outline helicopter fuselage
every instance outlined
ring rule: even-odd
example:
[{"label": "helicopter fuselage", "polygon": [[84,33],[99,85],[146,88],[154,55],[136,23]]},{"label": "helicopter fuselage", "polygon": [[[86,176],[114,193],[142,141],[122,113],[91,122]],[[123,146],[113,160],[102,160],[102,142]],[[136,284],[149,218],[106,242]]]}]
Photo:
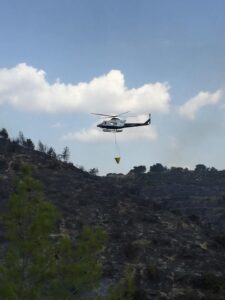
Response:
[{"label": "helicopter fuselage", "polygon": [[126,120],[122,120],[116,117],[111,118],[109,121],[104,121],[101,123],[96,126],[100,128],[105,132],[122,132],[124,128],[136,127],[141,126],[146,126],[150,124],[151,123],[151,119],[149,114],[149,117],[147,121],[143,123],[126,123]]},{"label": "helicopter fuselage", "polygon": [[100,128],[104,130],[103,131],[107,132],[109,130],[118,130],[124,128],[125,122],[127,121],[123,120],[122,120],[118,118],[113,118],[108,121],[104,121],[96,126]]}]

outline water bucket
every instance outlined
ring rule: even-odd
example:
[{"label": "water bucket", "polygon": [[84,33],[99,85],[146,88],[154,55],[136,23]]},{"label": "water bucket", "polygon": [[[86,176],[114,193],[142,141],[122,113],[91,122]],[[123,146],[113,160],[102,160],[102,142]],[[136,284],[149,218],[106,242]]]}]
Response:
[{"label": "water bucket", "polygon": [[120,157],[116,157],[114,158],[117,164],[119,164],[121,158]]}]

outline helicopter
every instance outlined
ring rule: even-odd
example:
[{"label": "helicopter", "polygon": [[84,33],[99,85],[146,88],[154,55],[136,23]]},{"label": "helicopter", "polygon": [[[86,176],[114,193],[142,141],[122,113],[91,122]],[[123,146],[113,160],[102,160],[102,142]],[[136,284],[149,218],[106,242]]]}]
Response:
[{"label": "helicopter", "polygon": [[149,116],[147,120],[145,122],[141,123],[127,123],[126,120],[123,120],[119,118],[120,116],[129,112],[129,111],[117,115],[113,115],[96,113],[92,113],[92,114],[104,117],[110,118],[110,120],[105,120],[96,126],[100,128],[105,132],[122,132],[124,128],[129,128],[133,127],[146,126],[151,124],[151,114],[149,114]]}]

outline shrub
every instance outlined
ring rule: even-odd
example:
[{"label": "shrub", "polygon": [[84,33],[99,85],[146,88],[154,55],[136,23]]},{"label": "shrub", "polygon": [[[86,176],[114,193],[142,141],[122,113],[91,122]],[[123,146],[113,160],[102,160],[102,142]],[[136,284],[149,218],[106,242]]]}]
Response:
[{"label": "shrub", "polygon": [[146,269],[146,273],[147,277],[150,281],[154,281],[159,279],[160,277],[160,270],[156,267],[158,266],[152,265],[148,265]]},{"label": "shrub", "polygon": [[219,293],[217,292],[225,291],[225,280],[224,276],[218,276],[213,273],[206,273],[202,275],[202,277],[197,280],[194,281],[195,286],[196,286],[201,289],[210,291],[214,293]]},{"label": "shrub", "polygon": [[107,300],[143,300],[147,299],[146,297],[146,293],[140,288],[138,283],[137,280],[136,271],[132,267],[128,266],[123,277],[120,281],[111,291],[108,297],[107,296]]}]

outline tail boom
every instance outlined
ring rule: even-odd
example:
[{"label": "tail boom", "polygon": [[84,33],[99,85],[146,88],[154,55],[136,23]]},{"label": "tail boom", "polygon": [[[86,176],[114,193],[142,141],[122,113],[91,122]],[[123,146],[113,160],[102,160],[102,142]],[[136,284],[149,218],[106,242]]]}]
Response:
[{"label": "tail boom", "polygon": [[143,126],[147,126],[151,124],[151,114],[149,114],[149,118],[143,123],[126,123],[124,124],[124,128],[135,127]]}]

